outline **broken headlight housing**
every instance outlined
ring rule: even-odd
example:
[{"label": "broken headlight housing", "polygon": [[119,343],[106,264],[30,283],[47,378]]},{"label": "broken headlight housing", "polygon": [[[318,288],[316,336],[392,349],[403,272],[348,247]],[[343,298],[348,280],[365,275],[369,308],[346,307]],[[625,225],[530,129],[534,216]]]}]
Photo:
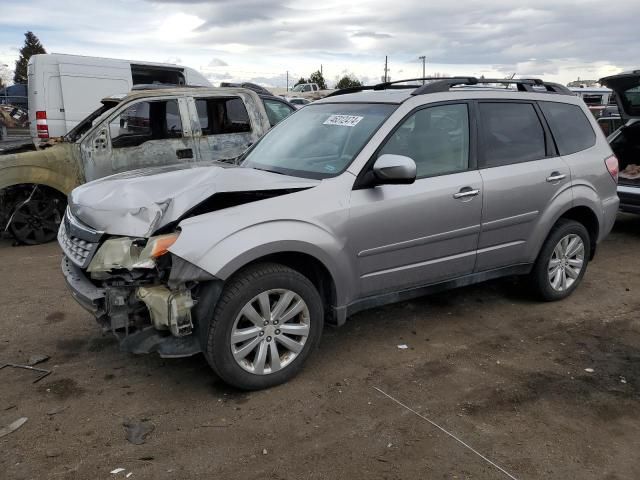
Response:
[{"label": "broken headlight housing", "polygon": [[106,240],[99,248],[87,269],[88,272],[108,272],[112,270],[123,269],[131,270],[136,269],[148,269],[156,267],[156,260],[161,256],[168,253],[168,248],[177,240],[179,232],[169,234],[156,236],[149,238],[145,246],[144,239],[127,237],[119,237]]}]

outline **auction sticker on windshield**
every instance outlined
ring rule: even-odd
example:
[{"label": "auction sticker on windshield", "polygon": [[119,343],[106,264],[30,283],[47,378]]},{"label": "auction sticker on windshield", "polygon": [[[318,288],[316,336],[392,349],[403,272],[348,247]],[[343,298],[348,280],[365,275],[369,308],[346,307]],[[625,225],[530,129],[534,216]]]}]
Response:
[{"label": "auction sticker on windshield", "polygon": [[325,122],[322,123],[325,125],[334,125],[341,126],[352,127],[358,124],[364,117],[360,116],[346,115],[334,114],[329,116]]}]

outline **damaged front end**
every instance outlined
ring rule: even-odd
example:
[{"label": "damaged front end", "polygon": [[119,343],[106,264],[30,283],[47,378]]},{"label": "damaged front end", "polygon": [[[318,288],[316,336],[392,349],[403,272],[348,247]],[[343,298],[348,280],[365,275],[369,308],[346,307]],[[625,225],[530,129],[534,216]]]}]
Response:
[{"label": "damaged front end", "polygon": [[198,300],[201,282],[214,281],[214,277],[167,251],[179,236],[178,232],[146,238],[124,237],[110,237],[83,224],[67,210],[58,235],[58,240],[65,254],[62,261],[62,268],[67,284],[78,303],[94,315],[105,331],[110,331],[119,338],[123,350],[133,353],[146,353],[157,351],[162,357],[181,357],[193,355],[203,351],[200,330],[192,312]]}]

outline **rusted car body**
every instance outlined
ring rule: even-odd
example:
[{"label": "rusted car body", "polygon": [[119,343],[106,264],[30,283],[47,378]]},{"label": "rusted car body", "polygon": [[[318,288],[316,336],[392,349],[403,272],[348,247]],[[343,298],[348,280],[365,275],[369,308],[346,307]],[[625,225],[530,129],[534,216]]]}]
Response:
[{"label": "rusted car body", "polygon": [[[36,244],[54,240],[66,206],[66,196],[78,185],[114,174],[143,168],[221,160],[231,161],[259,139],[276,122],[295,109],[282,99],[258,94],[251,90],[240,88],[186,88],[182,87],[133,91],[129,94],[105,99],[102,107],[90,115],[65,136],[50,140],[37,150],[0,155],[0,224],[2,229],[11,233],[21,243]],[[277,106],[279,116],[273,116]]]}]

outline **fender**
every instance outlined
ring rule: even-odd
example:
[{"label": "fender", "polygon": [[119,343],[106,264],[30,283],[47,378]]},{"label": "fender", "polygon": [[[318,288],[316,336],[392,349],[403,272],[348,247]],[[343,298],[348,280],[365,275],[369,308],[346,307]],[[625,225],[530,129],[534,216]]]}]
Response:
[{"label": "fender", "polygon": [[531,241],[531,254],[529,260],[531,263],[535,262],[542,245],[548,236],[551,229],[560,218],[573,208],[581,206],[589,208],[595,214],[599,225],[602,225],[602,209],[596,193],[593,189],[584,185],[578,185],[578,186],[562,190],[550,203],[537,221]]},{"label": "fender", "polygon": [[[580,183],[575,185],[573,189],[573,207],[587,207],[594,213],[597,219],[599,228],[598,243],[608,232],[605,223],[605,214],[602,196],[598,194],[592,185]],[[618,197],[615,193],[613,197]],[[617,205],[616,207],[614,211],[617,211]]]},{"label": "fender", "polygon": [[39,184],[48,186],[66,195],[74,188],[84,182],[77,144],[58,144],[47,149],[0,156],[0,189],[20,184]]},{"label": "fender", "polygon": [[[330,232],[316,225],[298,220],[274,220],[247,227],[223,238],[204,251],[198,248],[189,249],[190,245],[198,245],[194,234],[199,236],[199,232],[190,232],[189,225],[185,226],[178,240],[169,250],[176,255],[190,262],[218,278],[224,280],[244,266],[260,258],[273,254],[290,252],[303,253],[314,257],[324,265],[332,277],[338,294],[337,302],[338,306],[347,304],[355,290],[348,280],[357,277],[353,263],[348,257],[344,244],[346,240],[338,238]],[[283,232],[286,232],[286,240],[283,240]]]}]

